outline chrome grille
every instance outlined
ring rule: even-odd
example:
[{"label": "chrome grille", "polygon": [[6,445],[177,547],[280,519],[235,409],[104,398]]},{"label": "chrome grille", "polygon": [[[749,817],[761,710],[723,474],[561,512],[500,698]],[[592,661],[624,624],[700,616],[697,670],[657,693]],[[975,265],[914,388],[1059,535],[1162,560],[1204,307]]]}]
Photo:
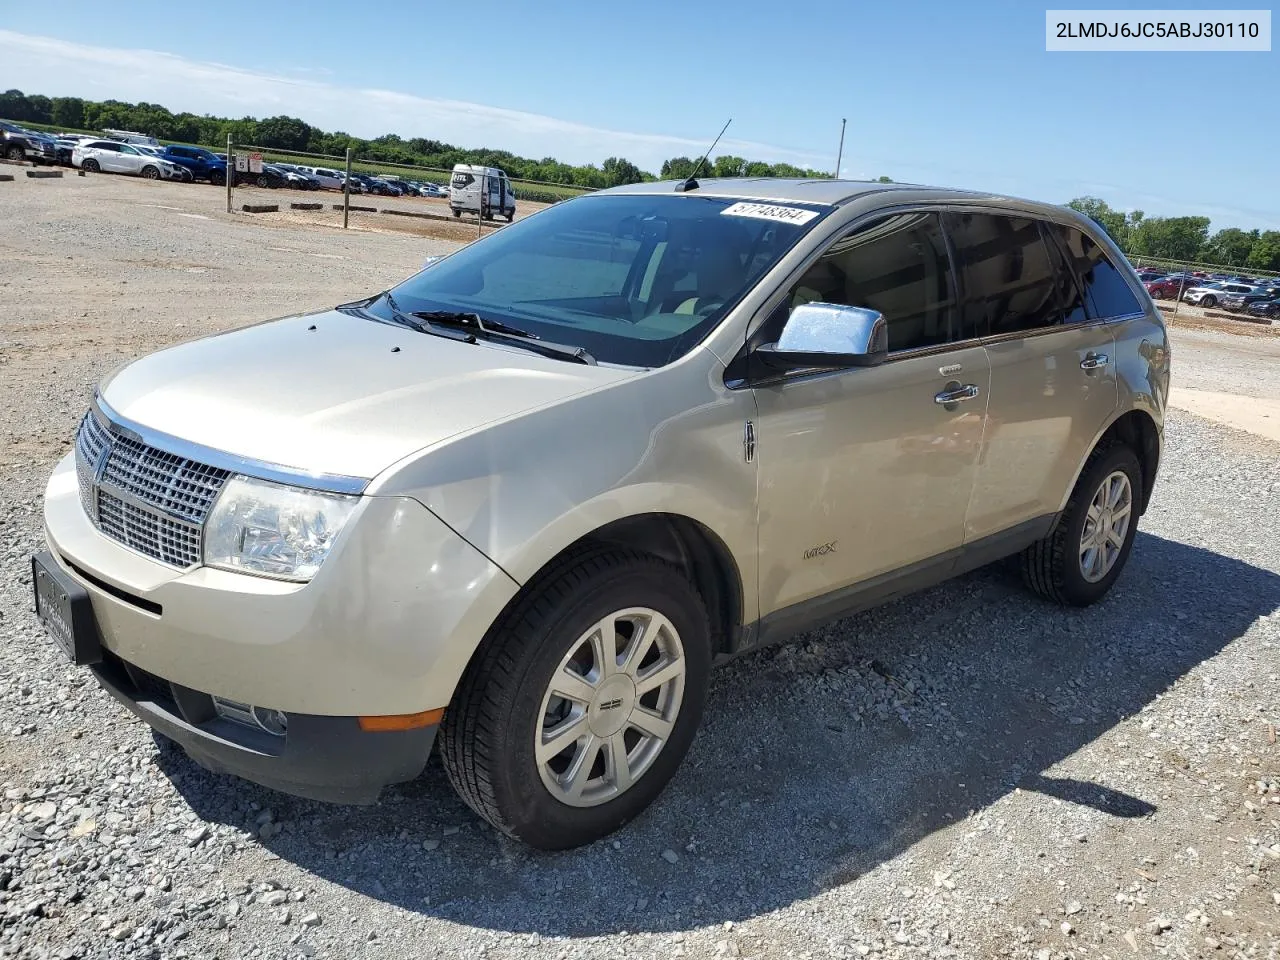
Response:
[{"label": "chrome grille", "polygon": [[132,438],[116,434],[102,477],[102,484],[116,487],[167,514],[174,515],[195,524],[203,522],[228,475],[226,471],[151,447]]},{"label": "chrome grille", "polygon": [[200,527],[158,515],[121,500],[104,490],[99,490],[99,528],[103,534],[149,556],[176,567],[188,567],[200,562]]},{"label": "chrome grille", "polygon": [[96,411],[91,410],[82,422],[76,441],[77,476],[81,500],[87,515],[104,535],[168,565],[184,568],[200,563],[202,526],[230,472],[149,445],[105,424]]},{"label": "chrome grille", "polygon": [[95,514],[95,500],[94,479],[99,457],[109,438],[106,430],[91,411],[86,414],[77,436],[75,448],[76,454],[77,476],[81,501],[86,513],[92,518]]}]

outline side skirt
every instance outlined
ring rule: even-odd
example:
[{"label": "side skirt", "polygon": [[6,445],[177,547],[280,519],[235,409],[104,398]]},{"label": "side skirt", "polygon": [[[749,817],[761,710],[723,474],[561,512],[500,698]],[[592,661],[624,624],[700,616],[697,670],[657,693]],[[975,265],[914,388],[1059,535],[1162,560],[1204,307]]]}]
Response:
[{"label": "side skirt", "polygon": [[1057,524],[1060,514],[1055,513],[1039,517],[934,557],[847,587],[777,610],[742,628],[731,651],[717,659],[722,661],[763,646],[784,641],[795,635],[932,586],[1017,553],[1049,535]]}]

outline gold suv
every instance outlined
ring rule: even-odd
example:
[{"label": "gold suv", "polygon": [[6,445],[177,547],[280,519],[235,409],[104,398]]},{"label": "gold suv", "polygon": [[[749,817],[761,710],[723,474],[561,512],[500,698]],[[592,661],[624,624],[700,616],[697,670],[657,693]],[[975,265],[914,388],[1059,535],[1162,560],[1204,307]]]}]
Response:
[{"label": "gold suv", "polygon": [[910,185],[752,179],[639,184],[560,203],[429,265],[402,284],[368,299],[195,341],[141,359],[107,378],[45,493],[48,551],[32,558],[37,607],[54,639],[132,711],[207,767],[308,797],[367,804],[388,784],[417,777],[437,740],[451,781],[474,810],[507,834],[546,849],[584,844],[614,830],[652,802],[674,773],[697,730],[713,663],[1009,555],[1019,554],[1029,587],[1051,601],[1084,606],[1104,596],[1124,568],[1159,465],[1170,356],[1162,319],[1116,246],[1090,221],[1062,207]]}]

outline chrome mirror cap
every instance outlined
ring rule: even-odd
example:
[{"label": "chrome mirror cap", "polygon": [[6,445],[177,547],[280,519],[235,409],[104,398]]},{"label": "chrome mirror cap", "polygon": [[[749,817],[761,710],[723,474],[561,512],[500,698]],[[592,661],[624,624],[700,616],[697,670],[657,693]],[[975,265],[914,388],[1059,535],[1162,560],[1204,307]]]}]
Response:
[{"label": "chrome mirror cap", "polygon": [[795,307],[788,318],[775,349],[783,353],[820,354],[848,357],[877,357],[886,353],[888,346],[887,327],[883,315],[869,308],[813,302]]}]

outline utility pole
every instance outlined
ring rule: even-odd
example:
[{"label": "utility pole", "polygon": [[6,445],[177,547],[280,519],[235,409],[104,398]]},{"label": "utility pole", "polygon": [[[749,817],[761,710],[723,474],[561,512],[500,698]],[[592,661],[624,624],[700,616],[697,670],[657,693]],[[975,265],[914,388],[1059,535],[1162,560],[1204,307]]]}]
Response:
[{"label": "utility pole", "polygon": [[841,130],[835,175],[836,180],[840,178],[840,171],[842,159],[843,143],[847,119],[842,117]]}]

